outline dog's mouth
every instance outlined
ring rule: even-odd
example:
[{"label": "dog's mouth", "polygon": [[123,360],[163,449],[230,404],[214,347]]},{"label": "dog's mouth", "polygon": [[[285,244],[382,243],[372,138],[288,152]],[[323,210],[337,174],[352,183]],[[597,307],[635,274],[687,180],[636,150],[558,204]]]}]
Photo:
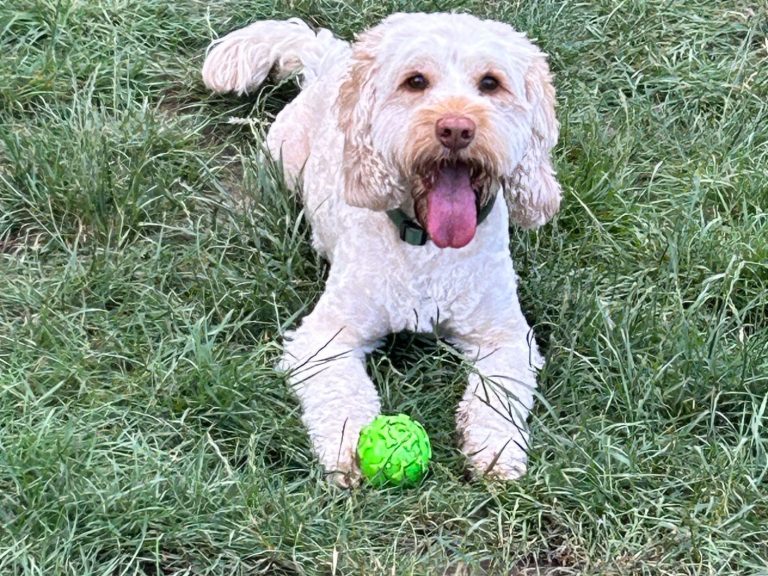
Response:
[{"label": "dog's mouth", "polygon": [[416,200],[416,213],[421,224],[426,230],[434,244],[441,248],[460,248],[465,246],[474,238],[478,224],[477,220],[478,212],[487,200],[487,184],[482,167],[465,161],[458,160],[440,162],[420,178],[424,193]]}]

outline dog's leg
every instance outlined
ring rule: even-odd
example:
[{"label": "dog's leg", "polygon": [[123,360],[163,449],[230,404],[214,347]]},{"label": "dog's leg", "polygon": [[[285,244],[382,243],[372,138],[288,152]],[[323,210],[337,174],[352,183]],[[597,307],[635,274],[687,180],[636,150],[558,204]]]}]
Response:
[{"label": "dog's leg", "polygon": [[526,421],[533,404],[536,385],[536,372],[543,364],[531,331],[519,308],[514,280],[509,282],[510,290],[487,295],[484,306],[464,324],[462,333],[451,338],[452,342],[462,350],[474,368],[457,412],[457,426],[462,436],[462,448],[475,472],[503,479],[516,479],[526,472],[528,440],[529,436]]},{"label": "dog's leg", "polygon": [[[355,485],[360,478],[356,459],[356,448],[360,430],[380,413],[380,404],[377,392],[365,369],[365,355],[375,346],[375,340],[384,335],[360,314],[367,309],[352,297],[344,298],[332,291],[324,294],[311,314],[304,318],[299,328],[286,336],[285,349],[282,366],[288,371],[289,381],[301,403],[303,421],[307,428],[316,454],[332,481],[344,487]],[[349,309],[350,302],[357,304],[354,311]]]},{"label": "dog's leg", "polygon": [[463,436],[462,450],[468,457],[476,472],[505,479],[515,479],[525,473],[527,460],[526,455],[529,435],[526,422],[528,414],[533,405],[533,394],[536,387],[536,382],[532,356],[536,355],[527,344],[524,333],[497,343],[476,346],[470,354],[475,370],[471,375],[457,413],[457,425]]}]

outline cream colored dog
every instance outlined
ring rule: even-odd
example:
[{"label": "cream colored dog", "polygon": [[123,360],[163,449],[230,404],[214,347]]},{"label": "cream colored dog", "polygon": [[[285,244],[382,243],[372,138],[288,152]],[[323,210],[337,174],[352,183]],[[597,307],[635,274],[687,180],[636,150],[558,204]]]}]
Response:
[{"label": "cream colored dog", "polygon": [[[213,42],[203,68],[203,80],[212,91],[245,93],[259,86],[273,69],[281,77],[300,70],[302,91],[277,117],[266,139],[273,158],[281,161],[287,181],[301,191],[315,247],[332,265],[324,294],[296,331],[286,335],[283,364],[302,406],[304,420],[319,460],[335,481],[347,486],[359,479],[355,451],[360,429],[381,411],[377,390],[365,370],[365,357],[386,334],[406,330],[437,333],[465,354],[474,367],[456,415],[464,452],[476,471],[508,480],[525,473],[528,436],[526,422],[542,361],[517,299],[516,275],[508,252],[510,218],[525,229],[542,225],[558,211],[561,194],[549,157],[558,136],[553,89],[545,56],[526,37],[504,24],[460,14],[394,14],[349,44],[322,29],[316,32],[299,20],[257,22]],[[506,201],[493,201],[502,190]]]}]

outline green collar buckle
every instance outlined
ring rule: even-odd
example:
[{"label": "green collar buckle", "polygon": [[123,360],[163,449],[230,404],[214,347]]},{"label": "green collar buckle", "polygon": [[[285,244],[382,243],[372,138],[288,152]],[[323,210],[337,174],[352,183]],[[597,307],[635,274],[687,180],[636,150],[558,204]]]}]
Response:
[{"label": "green collar buckle", "polygon": [[[428,233],[416,221],[412,219],[402,210],[398,208],[386,211],[388,216],[397,229],[400,239],[410,245],[417,246],[423,246],[429,238]],[[496,195],[493,195],[489,201],[478,211],[477,218],[477,225],[480,225],[490,213],[495,203]]]}]

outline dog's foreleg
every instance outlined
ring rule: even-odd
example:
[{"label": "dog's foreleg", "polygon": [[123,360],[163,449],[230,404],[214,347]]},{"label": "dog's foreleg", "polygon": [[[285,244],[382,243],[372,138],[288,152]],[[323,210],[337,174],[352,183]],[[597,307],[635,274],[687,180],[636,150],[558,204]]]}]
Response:
[{"label": "dog's foreleg", "polygon": [[332,481],[347,488],[359,481],[359,471],[356,459],[356,448],[360,430],[379,414],[380,404],[377,392],[365,369],[365,356],[372,346],[372,340],[365,337],[351,315],[345,315],[340,302],[333,302],[325,293],[313,312],[304,319],[296,331],[286,336],[282,366],[288,371],[289,381],[302,406],[302,419],[308,430],[315,453]]}]

